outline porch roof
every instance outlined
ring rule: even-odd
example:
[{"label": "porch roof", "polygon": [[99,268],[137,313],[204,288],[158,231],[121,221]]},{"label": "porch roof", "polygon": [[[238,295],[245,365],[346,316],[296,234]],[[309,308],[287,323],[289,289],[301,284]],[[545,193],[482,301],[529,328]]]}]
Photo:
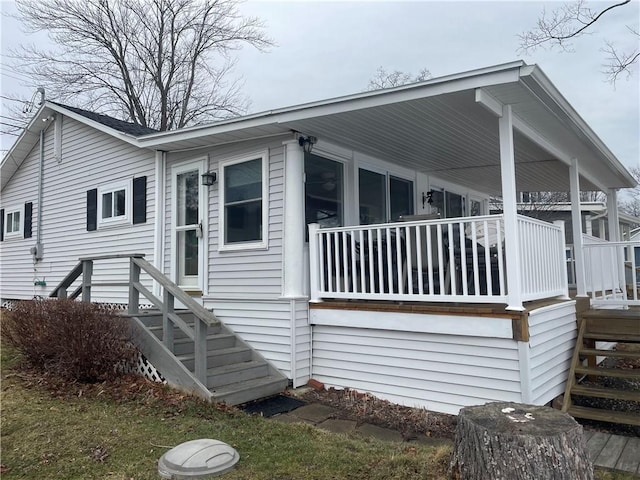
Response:
[{"label": "porch roof", "polygon": [[167,151],[175,151],[288,133],[294,131],[373,156],[494,195],[501,194],[498,121],[502,105],[511,104],[514,115],[514,131],[517,189],[523,191],[568,191],[570,158],[579,158],[582,191],[633,187],[635,183],[631,175],[551,83],[538,66],[518,61],[384,90],[363,93],[271,111],[212,124],[144,136],[139,139],[140,145]]}]

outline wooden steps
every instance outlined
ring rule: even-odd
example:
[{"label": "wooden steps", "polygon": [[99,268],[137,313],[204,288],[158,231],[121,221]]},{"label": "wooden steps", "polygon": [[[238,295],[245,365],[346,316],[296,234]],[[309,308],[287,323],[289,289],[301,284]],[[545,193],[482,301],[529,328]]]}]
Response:
[{"label": "wooden steps", "polygon": [[[588,403],[590,399],[607,399],[601,403],[606,405],[616,401],[640,402],[640,368],[620,368],[617,363],[606,361],[598,365],[596,361],[596,357],[610,357],[617,360],[640,360],[640,346],[636,349],[605,350],[596,346],[596,342],[640,343],[640,316],[637,311],[627,310],[606,310],[590,310],[579,315],[578,320],[579,324],[578,335],[563,401],[562,410],[575,417],[607,422],[640,425],[640,415],[636,412],[629,412],[579,405],[575,403]],[[586,378],[590,382],[582,383]]]},{"label": "wooden steps", "polygon": [[[288,379],[265,359],[221,323],[207,330],[206,341],[207,348],[206,363],[206,387],[209,391],[211,400],[236,405],[281,393],[288,385]],[[195,368],[194,343],[180,328],[174,327],[173,332],[174,341],[170,358],[179,363],[182,369],[193,373]],[[136,316],[147,335],[154,337],[160,343],[163,337],[162,315],[151,312],[146,314]],[[190,312],[183,311],[178,314],[191,327],[194,321]],[[163,367],[154,364],[161,372]]]},{"label": "wooden steps", "polygon": [[573,405],[568,411],[569,414],[575,417],[605,422],[620,423],[640,426],[640,415],[634,412],[630,412],[608,411],[594,408],[578,406]]}]

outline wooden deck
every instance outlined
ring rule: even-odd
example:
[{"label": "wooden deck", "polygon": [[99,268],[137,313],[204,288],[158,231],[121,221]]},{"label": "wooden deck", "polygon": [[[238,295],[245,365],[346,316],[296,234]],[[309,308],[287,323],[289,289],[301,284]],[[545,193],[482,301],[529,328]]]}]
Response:
[{"label": "wooden deck", "polygon": [[615,435],[585,429],[584,433],[588,451],[593,462],[594,466],[614,470],[618,470],[636,475],[640,475],[640,438]]}]

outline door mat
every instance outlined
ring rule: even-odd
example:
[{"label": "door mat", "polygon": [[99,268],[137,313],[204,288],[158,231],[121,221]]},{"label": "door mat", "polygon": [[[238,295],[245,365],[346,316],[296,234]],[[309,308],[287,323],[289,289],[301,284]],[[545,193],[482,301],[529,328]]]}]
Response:
[{"label": "door mat", "polygon": [[283,395],[279,395],[247,404],[239,407],[249,414],[259,415],[268,418],[280,414],[289,412],[307,404],[306,402],[290,397]]}]

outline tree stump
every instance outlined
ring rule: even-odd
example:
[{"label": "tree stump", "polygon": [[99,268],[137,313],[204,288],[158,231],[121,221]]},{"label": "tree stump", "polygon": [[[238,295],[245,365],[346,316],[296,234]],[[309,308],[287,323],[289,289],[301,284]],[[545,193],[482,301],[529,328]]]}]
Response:
[{"label": "tree stump", "polygon": [[593,480],[593,467],[587,450],[582,427],[569,415],[548,407],[500,402],[462,408],[458,417],[453,457],[450,466],[451,479],[459,480]]}]

